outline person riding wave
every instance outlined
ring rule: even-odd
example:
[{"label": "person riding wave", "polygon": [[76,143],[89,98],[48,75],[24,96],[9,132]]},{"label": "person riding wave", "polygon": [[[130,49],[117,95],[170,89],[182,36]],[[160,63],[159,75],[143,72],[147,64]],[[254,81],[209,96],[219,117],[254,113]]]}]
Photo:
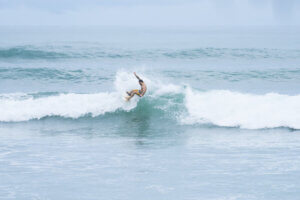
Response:
[{"label": "person riding wave", "polygon": [[128,102],[134,95],[136,95],[140,97],[144,96],[147,90],[147,87],[143,80],[135,73],[137,72],[134,72],[135,77],[137,78],[139,83],[141,87],[141,89],[140,90],[136,89],[129,92],[127,92],[127,93],[129,97],[127,98]]}]

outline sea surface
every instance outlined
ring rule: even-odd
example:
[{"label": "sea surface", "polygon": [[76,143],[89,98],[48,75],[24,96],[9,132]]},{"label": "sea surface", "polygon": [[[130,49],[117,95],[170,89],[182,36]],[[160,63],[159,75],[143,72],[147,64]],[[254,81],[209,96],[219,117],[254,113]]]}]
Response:
[{"label": "sea surface", "polygon": [[[79,200],[83,199],[136,200],[263,200],[294,200],[300,198],[300,27],[172,27],[166,28],[108,27],[0,26],[0,199],[42,199]],[[133,72],[137,73],[149,87],[144,98],[135,97],[128,103],[122,99],[126,91],[140,88]]]}]

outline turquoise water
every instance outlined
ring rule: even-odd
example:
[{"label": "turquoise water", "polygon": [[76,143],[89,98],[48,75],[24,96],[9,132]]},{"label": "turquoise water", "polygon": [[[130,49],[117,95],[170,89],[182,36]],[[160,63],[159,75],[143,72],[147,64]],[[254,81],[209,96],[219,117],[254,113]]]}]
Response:
[{"label": "turquoise water", "polygon": [[[293,27],[276,28],[272,27],[217,28],[142,28],[108,27],[2,27],[0,34],[0,199],[232,199],[297,199],[300,191],[300,88],[300,29]],[[129,103],[122,100],[125,91],[138,88],[138,84],[133,75],[134,70],[143,78],[149,89],[143,98],[134,98]]]}]

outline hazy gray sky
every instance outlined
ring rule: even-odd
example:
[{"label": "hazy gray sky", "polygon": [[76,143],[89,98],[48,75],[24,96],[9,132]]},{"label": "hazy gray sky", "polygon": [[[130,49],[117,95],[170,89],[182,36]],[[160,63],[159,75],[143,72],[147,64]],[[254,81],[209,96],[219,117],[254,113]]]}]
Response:
[{"label": "hazy gray sky", "polygon": [[0,25],[121,25],[144,26],[180,26],[225,25],[300,25],[300,0],[0,0]]}]

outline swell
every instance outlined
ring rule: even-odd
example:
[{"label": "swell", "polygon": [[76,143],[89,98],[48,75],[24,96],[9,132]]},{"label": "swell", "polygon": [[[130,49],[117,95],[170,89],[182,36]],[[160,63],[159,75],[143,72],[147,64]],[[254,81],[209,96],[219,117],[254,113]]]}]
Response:
[{"label": "swell", "polygon": [[[289,81],[296,81],[300,80],[300,68],[278,68],[280,69],[258,70],[234,70],[228,71],[214,70],[190,70],[183,72],[182,71],[168,70],[163,71],[164,76],[176,79],[185,80],[204,80],[208,81],[223,80],[233,82],[248,80],[260,80],[276,82]],[[45,67],[41,68],[34,68],[12,67],[0,67],[0,79],[15,80],[29,79],[34,80],[44,80],[57,81],[62,80],[79,82],[80,81],[85,81],[94,82],[106,80],[110,80],[113,78],[105,76],[101,73],[90,70],[84,69],[73,69],[73,70],[54,68],[49,68]]]},{"label": "swell", "polygon": [[76,70],[58,69],[50,68],[31,68],[13,67],[7,68],[9,67],[4,67],[0,68],[0,78],[2,79],[23,80],[21,79],[42,80],[49,80],[53,81],[62,80],[66,80],[70,81],[74,80],[78,81],[89,80],[87,81],[96,80],[107,80],[108,78],[101,76],[97,76],[94,74],[85,73],[84,71],[80,69]]},{"label": "swell", "polygon": [[222,58],[233,59],[237,58],[244,59],[268,59],[272,58],[279,59],[296,59],[300,57],[300,50],[294,49],[282,49],[248,48],[213,48],[209,47],[201,48],[179,49],[168,49],[164,48],[152,49],[139,49],[135,50],[129,49],[116,49],[104,47],[93,47],[85,46],[81,47],[73,46],[17,46],[6,48],[0,48],[0,59],[33,59],[31,60],[38,59],[52,60],[63,59],[93,59],[97,58],[114,59],[156,59],[160,58],[181,59],[190,59],[213,58]]},{"label": "swell", "polygon": [[31,49],[27,47],[23,47],[17,46],[19,47],[15,47],[4,49],[0,49],[0,58],[3,59],[56,59],[67,58],[70,57],[66,54],[53,51],[49,51],[36,49]]},{"label": "swell", "polygon": [[287,81],[291,81],[295,80],[296,81],[300,80],[300,68],[280,68],[278,69],[274,69],[264,70],[266,69],[258,70],[230,70],[225,71],[219,70],[191,70],[184,72],[172,70],[165,70],[164,73],[166,76],[174,78],[180,78],[181,81],[185,79],[190,80],[204,80],[208,81],[223,80],[232,82],[236,82],[246,80],[260,80],[276,82]]},{"label": "swell", "polygon": [[264,49],[252,48],[195,48],[197,49],[192,49],[180,50],[163,53],[165,56],[173,58],[186,58],[190,59],[205,58],[233,58],[256,59],[260,59],[275,58],[279,59],[288,58],[296,58],[300,55],[300,51],[296,50],[288,50],[272,49],[268,49],[262,48]]}]

